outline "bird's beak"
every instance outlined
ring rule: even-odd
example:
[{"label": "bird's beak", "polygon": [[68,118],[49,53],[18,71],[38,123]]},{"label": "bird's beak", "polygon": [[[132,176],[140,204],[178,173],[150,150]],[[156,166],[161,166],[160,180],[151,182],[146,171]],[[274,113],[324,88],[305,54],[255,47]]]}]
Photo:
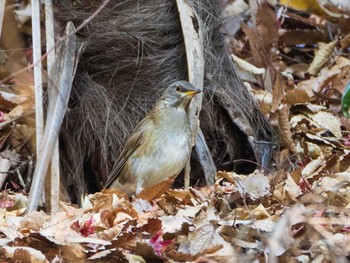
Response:
[{"label": "bird's beak", "polygon": [[185,95],[188,96],[192,96],[192,97],[197,94],[201,92],[201,90],[197,89],[195,90],[189,90],[184,92]]}]

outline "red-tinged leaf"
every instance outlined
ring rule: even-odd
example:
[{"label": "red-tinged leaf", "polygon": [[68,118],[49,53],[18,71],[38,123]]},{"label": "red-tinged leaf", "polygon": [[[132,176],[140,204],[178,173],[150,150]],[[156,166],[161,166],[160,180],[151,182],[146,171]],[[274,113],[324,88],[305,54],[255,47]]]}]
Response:
[{"label": "red-tinged leaf", "polygon": [[89,220],[88,220],[84,223],[81,225],[79,221],[75,221],[71,226],[71,229],[75,230],[75,231],[80,233],[81,235],[86,237],[94,233],[95,232],[95,228],[93,224],[93,217],[91,216]]},{"label": "red-tinged leaf", "polygon": [[294,225],[293,225],[291,229],[291,233],[293,237],[293,238],[297,238],[304,234],[306,230],[306,227],[304,223],[299,223]]},{"label": "red-tinged leaf", "polygon": [[311,190],[311,186],[309,182],[307,180],[303,179],[302,180],[299,184],[299,186],[303,193],[306,193],[310,191]]},{"label": "red-tinged leaf", "polygon": [[0,123],[4,122],[6,120],[4,119],[5,113],[4,112],[0,111]]},{"label": "red-tinged leaf", "polygon": [[84,223],[80,230],[80,233],[84,236],[89,236],[89,235],[94,233],[95,231],[95,229],[93,223],[93,217],[91,216],[89,220]]},{"label": "red-tinged leaf", "polygon": [[320,210],[314,214],[314,217],[320,218],[324,216],[326,209],[322,209]]},{"label": "red-tinged leaf", "polygon": [[344,227],[340,229],[341,232],[350,233],[350,227]]},{"label": "red-tinged leaf", "polygon": [[350,148],[350,135],[347,135],[344,139],[343,143],[345,147],[346,146],[348,148]]},{"label": "red-tinged leaf", "polygon": [[4,199],[5,198],[1,199],[0,200],[0,208],[10,208],[14,206],[15,204],[16,203],[12,200]]},{"label": "red-tinged leaf", "polygon": [[14,182],[12,181],[8,182],[11,184],[13,188],[17,190],[20,189],[20,186]]},{"label": "red-tinged leaf", "polygon": [[151,245],[155,252],[158,256],[161,256],[166,249],[172,242],[172,240],[163,240],[162,233],[163,235],[162,231],[158,231],[158,233],[149,240],[149,244]]}]

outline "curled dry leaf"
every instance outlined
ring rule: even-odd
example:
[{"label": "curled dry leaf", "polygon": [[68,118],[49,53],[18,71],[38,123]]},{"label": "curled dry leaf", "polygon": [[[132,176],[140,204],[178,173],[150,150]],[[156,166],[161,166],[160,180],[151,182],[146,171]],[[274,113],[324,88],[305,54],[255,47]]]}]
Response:
[{"label": "curled dry leaf", "polygon": [[270,187],[268,178],[263,174],[257,173],[255,173],[250,175],[241,181],[237,182],[238,191],[243,195],[247,194],[252,200],[256,200],[260,198],[269,194]]},{"label": "curled dry leaf", "polygon": [[20,229],[28,228],[29,229],[32,231],[39,231],[47,220],[51,217],[42,211],[39,212],[35,211],[31,213],[30,213],[25,216],[21,222]]},{"label": "curled dry leaf", "polygon": [[251,93],[256,101],[258,101],[260,108],[263,114],[267,115],[270,113],[273,100],[273,94],[265,90],[260,89],[255,91],[255,90]]},{"label": "curled dry leaf", "polygon": [[20,232],[12,228],[3,226],[0,226],[0,232],[4,235],[10,240],[13,242],[17,238],[23,238],[23,234]]},{"label": "curled dry leaf", "polygon": [[173,183],[176,178],[176,176],[172,176],[166,180],[152,187],[143,189],[136,197],[142,199],[149,201],[150,201],[159,197],[169,189]]},{"label": "curled dry leaf", "polygon": [[246,11],[249,7],[249,5],[243,0],[239,0],[235,1],[228,3],[223,11],[223,14],[226,16],[232,16],[232,17],[236,16],[242,12]]},{"label": "curled dry leaf", "polygon": [[271,217],[267,210],[266,209],[262,204],[260,204],[252,210],[250,212],[249,216],[252,215],[253,217],[253,219],[258,220],[266,219]]},{"label": "curled dry leaf", "polygon": [[238,66],[239,67],[243,70],[253,74],[260,75],[265,73],[265,69],[263,68],[259,68],[240,58],[233,54],[231,54],[231,56]]},{"label": "curled dry leaf", "polygon": [[345,49],[349,47],[350,45],[350,33],[348,34],[344,37],[344,38],[340,40],[340,45],[342,49]]},{"label": "curled dry leaf", "polygon": [[285,187],[285,191],[289,194],[290,198],[294,201],[297,201],[297,197],[301,195],[302,193],[302,192],[299,186],[289,174],[288,173]]},{"label": "curled dry leaf", "polygon": [[315,51],[315,56],[307,72],[312,75],[317,75],[319,72],[327,62],[332,54],[336,46],[338,41],[336,40],[327,44],[321,43],[319,43],[319,50]]},{"label": "curled dry leaf", "polygon": [[29,247],[8,247],[6,246],[2,248],[5,250],[7,259],[8,258],[12,258],[15,262],[30,262],[41,263],[45,263],[49,262],[46,258],[44,254],[40,251],[36,249]]},{"label": "curled dry leaf", "polygon": [[314,94],[311,90],[311,89],[308,91],[302,89],[298,87],[297,87],[292,90],[290,90],[286,92],[285,101],[290,105],[294,105],[299,103],[303,103],[310,102],[314,100]]},{"label": "curled dry leaf", "polygon": [[253,222],[253,226],[252,227],[261,231],[268,232],[272,232],[274,229],[276,223],[271,219],[269,218],[267,219],[257,220]]},{"label": "curled dry leaf", "polygon": [[322,111],[312,114],[307,114],[309,118],[311,118],[318,126],[323,128],[331,132],[335,137],[340,138],[342,137],[341,128],[341,123],[339,119],[339,118],[328,112]]},{"label": "curled dry leaf", "polygon": [[189,220],[184,216],[163,216],[160,218],[162,222],[162,228],[165,234],[166,233],[174,233],[180,230],[181,230],[182,227],[184,223],[188,223],[190,221],[191,223],[191,220]]},{"label": "curled dry leaf", "polygon": [[281,76],[282,75],[278,74],[277,73],[275,83],[273,89],[273,93],[272,91],[273,98],[271,108],[271,112],[275,112],[278,108],[281,102],[284,97],[285,89],[286,86],[285,81]]},{"label": "curled dry leaf", "polygon": [[218,233],[217,234],[213,225],[209,223],[209,224],[204,225],[189,234],[189,243],[190,241],[189,251],[191,255],[195,255],[207,250],[215,248],[220,249],[221,247],[225,242],[225,241]]},{"label": "curled dry leaf", "polygon": [[325,159],[323,155],[321,156],[315,160],[313,160],[306,165],[302,171],[302,175],[305,179],[306,178],[310,176],[318,169],[323,165],[325,164]]},{"label": "curled dry leaf", "polygon": [[323,152],[320,146],[314,143],[310,142],[306,142],[307,151],[309,155],[312,159],[316,159],[323,154]]},{"label": "curled dry leaf", "polygon": [[280,109],[278,111],[278,122],[281,138],[282,144],[295,154],[296,151],[295,145],[292,138],[292,136],[291,129],[289,119],[289,109],[288,105],[284,104],[285,105],[281,105]]},{"label": "curled dry leaf", "polygon": [[33,103],[33,98],[29,96],[18,95],[11,93],[10,93],[3,91],[0,90],[0,102],[2,103],[2,107],[7,106],[19,105],[24,103],[30,101]]}]

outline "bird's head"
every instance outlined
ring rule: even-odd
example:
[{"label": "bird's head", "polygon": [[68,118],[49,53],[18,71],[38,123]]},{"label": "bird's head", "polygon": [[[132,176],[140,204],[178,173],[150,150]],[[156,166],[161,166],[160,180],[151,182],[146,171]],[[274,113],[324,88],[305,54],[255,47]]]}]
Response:
[{"label": "bird's head", "polygon": [[183,108],[187,110],[190,103],[190,102],[195,95],[201,92],[200,90],[196,88],[190,83],[186,81],[176,81],[168,86],[168,87],[164,92],[161,99],[165,105],[170,106],[177,108]]}]

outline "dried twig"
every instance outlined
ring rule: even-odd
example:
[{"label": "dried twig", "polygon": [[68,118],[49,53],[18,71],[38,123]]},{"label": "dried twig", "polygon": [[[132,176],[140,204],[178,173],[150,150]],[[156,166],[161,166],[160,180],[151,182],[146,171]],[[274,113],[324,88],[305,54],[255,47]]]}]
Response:
[{"label": "dried twig", "polygon": [[63,41],[67,39],[70,36],[75,34],[84,27],[99,14],[102,10],[110,1],[111,0],[105,0],[94,13],[80,24],[74,31],[74,32],[69,33],[72,35],[66,35],[61,38],[57,41],[56,41],[55,45],[42,56],[40,60],[36,61],[34,59],[34,62],[26,67],[16,72],[10,74],[5,78],[0,81],[0,84],[6,83],[8,81],[18,75],[30,69],[35,67],[45,59],[48,55],[50,53]]},{"label": "dried twig", "polygon": [[59,129],[63,120],[67,106],[74,77],[76,68],[79,49],[77,42],[76,36],[71,34],[74,30],[74,27],[72,23],[68,23],[66,33],[69,37],[60,46],[57,57],[58,59],[55,64],[55,70],[53,74],[55,76],[54,83],[58,88],[59,92],[57,96],[58,99],[55,101],[51,99],[49,104],[48,115],[49,116],[43,138],[42,148],[40,148],[41,154],[40,162],[37,163],[35,170],[30,192],[29,200],[27,208],[27,213],[37,210],[39,199],[43,184],[48,168],[50,159],[52,155],[57,138]]},{"label": "dried twig", "polygon": [[[189,3],[183,0],[176,0],[179,13],[185,45],[187,58],[189,81],[196,87],[203,91],[204,69],[204,52],[202,31],[200,25],[198,32],[195,30],[194,21],[200,22],[193,8],[189,4]],[[207,183],[212,184],[215,172],[215,167],[211,155],[207,146],[202,132],[198,133],[199,129],[199,123],[198,119],[200,110],[202,105],[203,93],[201,93],[194,98],[191,106],[190,119],[193,137],[193,145],[196,144],[196,148],[201,164],[203,167],[206,174]],[[190,170],[190,160],[187,161],[185,169],[185,188],[189,188],[190,176],[189,178]],[[198,138],[197,143],[196,142],[196,137]]]},{"label": "dried twig", "polygon": [[42,137],[44,128],[43,111],[43,100],[42,79],[42,75],[41,52],[41,42],[40,19],[40,0],[32,0],[32,30],[33,52],[34,72],[35,96],[35,103],[36,125],[36,143],[37,159],[40,160],[40,148],[42,141]]},{"label": "dried twig", "polygon": [[[54,26],[53,9],[52,0],[45,0],[45,17],[46,39],[46,49],[48,54],[47,60],[48,84],[48,89],[50,93],[50,98],[54,103],[57,99],[57,93],[58,93],[53,84],[50,80],[54,80],[53,71],[52,72],[55,59],[55,51]],[[59,200],[60,175],[59,162],[59,150],[58,137],[57,139],[54,148],[53,154],[51,160],[51,183],[50,192],[51,212],[55,212],[58,210]],[[50,53],[49,50],[53,50]],[[52,118],[49,115],[48,118]]]},{"label": "dried twig", "polygon": [[1,39],[2,28],[4,17],[5,12],[5,8],[6,0],[2,0],[1,2],[0,0],[0,37]]}]

